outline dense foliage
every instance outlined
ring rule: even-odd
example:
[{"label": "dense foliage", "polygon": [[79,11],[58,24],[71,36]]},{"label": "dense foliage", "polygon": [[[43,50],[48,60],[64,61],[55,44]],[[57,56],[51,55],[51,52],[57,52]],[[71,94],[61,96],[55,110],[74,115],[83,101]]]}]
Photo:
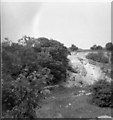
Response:
[{"label": "dense foliage", "polygon": [[111,77],[113,80],[113,49],[111,52]]},{"label": "dense foliage", "polygon": [[2,92],[3,96],[2,100],[3,108],[3,112],[8,114],[3,115],[6,117],[10,117],[21,118],[25,117],[32,118],[36,117],[34,109],[38,104],[39,96],[41,95],[40,91],[46,86],[52,84],[56,84],[66,79],[66,70],[68,66],[68,61],[67,56],[69,52],[68,51],[66,47],[61,43],[55,40],[50,40],[46,38],[39,38],[37,39],[25,36],[23,38],[19,39],[18,43],[16,43],[10,42],[7,38],[2,44]]},{"label": "dense foliage", "polygon": [[[43,96],[41,91],[42,91],[45,86],[50,85],[54,85],[66,80],[66,71],[69,70],[69,71],[77,73],[77,71],[76,71],[69,66],[68,65],[68,61],[67,56],[69,53],[68,49],[61,43],[55,40],[44,38],[43,37],[35,39],[35,38],[24,36],[16,43],[12,42],[7,38],[2,43],[2,103],[3,117],[8,118],[29,118],[31,119],[36,118],[35,108],[39,105],[39,101]],[[92,89],[93,94],[93,103],[94,103],[100,106],[111,106],[110,97],[112,93],[111,91],[110,93],[110,83],[102,81],[103,82],[99,81],[101,82],[95,84]],[[87,56],[88,59],[91,59],[98,62],[108,63],[108,58],[105,57],[102,52],[98,52],[100,53],[89,53]],[[70,51],[74,51],[78,49],[79,48],[74,45],[72,45],[69,49]],[[108,49],[110,45],[106,45],[107,51]],[[102,49],[99,45],[97,50]],[[113,52],[112,51],[112,56],[113,56]],[[112,58],[111,56],[111,61],[113,58],[113,57]]]},{"label": "dense foliage", "polygon": [[93,85],[91,90],[92,92],[92,102],[97,105],[101,107],[113,107],[113,102],[111,101],[111,97],[113,94],[113,82],[110,82],[112,83],[105,81],[107,80],[100,80],[98,81]]},{"label": "dense foliage", "polygon": [[78,47],[73,44],[72,44],[70,48],[69,46],[69,50],[73,52],[74,51],[78,50]]},{"label": "dense foliage", "polygon": [[90,53],[85,57],[88,59],[90,59],[97,62],[105,63],[109,63],[109,58],[104,55],[104,52],[98,52],[96,53]]},{"label": "dense foliage", "polygon": [[89,48],[92,50],[102,50],[103,48],[103,47],[99,45],[97,46],[98,45],[93,45],[93,46]]},{"label": "dense foliage", "polygon": [[112,42],[108,42],[107,44],[106,42],[105,48],[110,51],[112,51],[113,49],[113,43]]}]

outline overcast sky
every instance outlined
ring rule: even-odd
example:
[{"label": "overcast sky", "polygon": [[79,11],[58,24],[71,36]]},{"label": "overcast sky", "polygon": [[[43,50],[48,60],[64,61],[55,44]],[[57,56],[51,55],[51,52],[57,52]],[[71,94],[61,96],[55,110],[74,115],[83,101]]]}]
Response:
[{"label": "overcast sky", "polygon": [[68,47],[72,44],[74,44],[81,48],[89,48],[93,45],[95,44],[104,46],[106,43],[111,41],[111,3],[109,2],[42,2],[44,3],[38,2],[6,2],[2,3],[2,37],[8,37],[11,41],[16,41],[23,36],[26,35],[33,37],[45,37],[54,39],[59,41],[63,43]]}]

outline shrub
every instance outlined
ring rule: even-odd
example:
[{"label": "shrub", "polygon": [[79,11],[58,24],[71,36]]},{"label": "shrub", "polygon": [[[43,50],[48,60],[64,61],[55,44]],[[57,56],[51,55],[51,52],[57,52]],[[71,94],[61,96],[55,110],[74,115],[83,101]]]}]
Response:
[{"label": "shrub", "polygon": [[108,63],[109,61],[109,59],[108,58],[104,56],[103,52],[99,52],[97,53],[90,53],[85,57],[88,59],[90,59],[94,61],[104,63]]},{"label": "shrub", "polygon": [[[67,57],[68,53],[68,49],[61,43],[55,40],[50,40],[46,38],[40,38],[36,39],[24,36],[22,39],[20,39],[18,43],[12,43],[11,45],[7,44],[2,44],[2,81],[3,79],[2,88],[2,92],[3,96],[2,99],[2,103],[3,107],[2,108],[6,116],[8,115],[10,117],[17,118],[21,118],[25,117],[30,118],[36,118],[35,109],[39,104],[38,102],[42,95],[40,92],[44,87],[50,84],[55,84],[66,79],[66,70],[68,65],[68,61]],[[9,111],[8,113],[6,112]]]},{"label": "shrub", "polygon": [[91,89],[92,93],[92,98],[91,99],[92,103],[93,103],[101,107],[113,107],[113,103],[111,101],[111,95],[113,95],[113,89],[111,85],[112,84],[113,84],[113,81],[112,83],[105,81],[107,80],[100,80],[98,81],[93,85]]},{"label": "shrub", "polygon": [[73,51],[71,52],[78,50],[78,47],[73,44],[72,44],[70,48],[69,47],[70,51]]},{"label": "shrub", "polygon": [[110,51],[112,51],[113,49],[113,43],[112,42],[108,42],[107,44],[106,42],[105,48]]},{"label": "shrub", "polygon": [[18,100],[16,95],[15,94],[13,90],[15,88],[9,83],[7,84],[5,84],[2,89],[2,108],[4,111],[9,110],[11,110],[16,104],[17,100]]},{"label": "shrub", "polygon": [[35,109],[38,105],[38,101],[40,98],[40,92],[46,84],[46,82],[50,79],[52,79],[52,75],[50,74],[50,70],[46,68],[43,68],[38,71],[34,71],[34,72],[27,76],[25,76],[25,73],[26,71],[19,75],[17,79],[14,81],[10,82],[10,84],[7,83],[3,84],[3,89],[2,91],[3,97],[2,99],[3,111],[6,112],[9,110],[9,114],[8,112],[9,117],[17,118],[21,118],[25,117],[30,118],[30,117],[34,118],[36,117],[35,110]]},{"label": "shrub", "polygon": [[103,48],[103,47],[99,45],[97,46],[98,45],[93,45],[93,46],[89,48],[92,50],[102,50]]}]

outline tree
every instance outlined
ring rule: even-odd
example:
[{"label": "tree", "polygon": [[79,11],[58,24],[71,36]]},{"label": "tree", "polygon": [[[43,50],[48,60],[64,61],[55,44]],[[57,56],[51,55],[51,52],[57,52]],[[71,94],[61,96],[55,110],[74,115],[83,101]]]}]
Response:
[{"label": "tree", "polygon": [[94,45],[89,49],[94,50],[102,50],[104,48],[102,46],[98,45]]},{"label": "tree", "polygon": [[[69,53],[67,48],[61,43],[55,40],[49,40],[46,38],[39,38],[37,43],[39,43],[35,45],[34,49],[39,48],[40,48],[41,52],[37,53],[41,55],[39,56],[42,56],[41,60],[39,60],[41,65],[44,67],[46,67],[52,70],[51,71],[51,72],[54,76],[52,84],[53,83],[57,83],[63,80],[65,80],[66,76],[66,70],[68,65],[68,61],[67,56]],[[45,57],[45,58],[43,57],[44,55]],[[47,60],[44,60],[45,59]]]},{"label": "tree", "polygon": [[98,45],[93,45],[90,49],[92,50],[96,50],[97,46]]},{"label": "tree", "polygon": [[98,50],[102,50],[104,48],[102,46],[98,45],[96,49]]},{"label": "tree", "polygon": [[106,42],[105,48],[110,51],[112,51],[113,49],[113,43],[112,42],[108,42],[107,44]]},{"label": "tree", "polygon": [[72,51],[74,51],[78,50],[78,47],[73,44],[72,44],[70,48],[68,48]]},{"label": "tree", "polygon": [[10,41],[9,38],[5,37],[2,42],[2,45],[6,46],[10,46],[12,43],[11,39]]}]

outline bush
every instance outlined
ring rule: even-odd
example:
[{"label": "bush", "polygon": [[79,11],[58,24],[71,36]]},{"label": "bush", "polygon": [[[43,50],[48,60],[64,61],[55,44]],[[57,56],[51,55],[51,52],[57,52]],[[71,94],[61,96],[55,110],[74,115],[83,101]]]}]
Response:
[{"label": "bush", "polygon": [[109,59],[108,58],[104,56],[103,52],[100,52],[96,53],[90,53],[85,57],[88,59],[90,59],[97,62],[105,63],[109,63]]},{"label": "bush", "polygon": [[113,43],[112,42],[108,42],[108,44],[107,42],[105,46],[106,50],[112,51],[113,49]]},{"label": "bush", "polygon": [[103,48],[103,47],[99,45],[97,46],[98,45],[93,45],[93,46],[89,48],[92,50],[102,50]]},{"label": "bush", "polygon": [[50,70],[46,68],[43,68],[38,71],[33,71],[35,72],[31,73],[27,76],[25,76],[26,72],[25,74],[26,71],[19,75],[17,79],[16,80],[9,83],[9,84],[7,83],[3,84],[2,92],[3,96],[2,101],[3,108],[2,108],[4,112],[10,111],[10,113],[8,113],[9,117],[17,118],[21,118],[25,117],[29,118],[30,117],[35,118],[36,116],[35,112],[35,108],[38,106],[38,102],[40,98],[40,92],[46,84],[46,82],[50,79],[52,79],[52,75],[50,74]]},{"label": "bush", "polygon": [[73,44],[72,44],[70,48],[69,47],[70,51],[73,51],[71,52],[78,50],[78,47]]},{"label": "bush", "polygon": [[112,83],[108,82],[105,80],[100,80],[98,81],[93,85],[91,89],[92,93],[92,98],[91,99],[92,103],[93,103],[99,106],[100,107],[113,107],[113,104],[111,100],[111,95],[113,95],[113,88],[111,88],[111,84],[113,84],[113,81]]},{"label": "bush", "polygon": [[17,100],[18,100],[16,95],[15,94],[13,90],[15,88],[9,83],[7,84],[5,84],[2,89],[2,108],[4,111],[9,110],[11,110],[16,104]]},{"label": "bush", "polygon": [[[68,65],[68,61],[67,57],[68,53],[68,49],[61,43],[55,40],[50,40],[46,38],[40,38],[36,39],[25,36],[21,39],[20,39],[18,43],[6,44],[2,44],[2,81],[3,79],[2,88],[2,95],[3,93],[2,102],[2,106],[3,104],[2,110],[5,114],[6,116],[16,118],[21,118],[25,117],[30,118],[36,118],[35,109],[39,104],[38,102],[42,95],[40,92],[44,87],[50,84],[56,84],[66,79],[66,70]],[[9,111],[8,113],[6,112]]]}]

